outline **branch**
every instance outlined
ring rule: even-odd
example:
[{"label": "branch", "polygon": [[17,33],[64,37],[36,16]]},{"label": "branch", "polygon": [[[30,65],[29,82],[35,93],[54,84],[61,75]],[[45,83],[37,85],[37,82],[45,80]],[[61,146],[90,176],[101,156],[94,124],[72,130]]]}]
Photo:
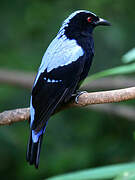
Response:
[{"label": "branch", "polygon": [[119,102],[128,100],[133,99],[135,98],[135,87],[131,87],[129,88],[122,89],[116,90],[104,91],[98,92],[86,93],[82,94],[79,98],[79,102],[77,105],[75,102],[70,105],[71,106],[77,106],[75,107],[81,106],[85,106],[93,104],[101,104],[108,103]]},{"label": "branch", "polygon": [[[122,76],[119,76],[115,77],[109,77],[95,80],[84,86],[80,89],[90,90],[103,89],[116,89],[128,87],[131,87],[135,85],[135,81],[134,78]],[[7,84],[23,88],[31,89],[34,80],[33,76],[34,77],[36,73],[32,73],[16,71],[14,70],[0,69],[0,83]]]},{"label": "branch", "polygon": [[98,89],[100,90],[103,89],[103,90],[108,89],[116,89],[128,87],[133,87],[135,84],[135,79],[131,77],[123,76],[119,76],[115,77],[108,77],[95,80],[85,85],[83,85],[82,89],[94,90],[94,91]]},{"label": "branch", "polygon": [[92,105],[87,107],[87,109],[96,111],[97,113],[97,111],[103,113],[107,113],[108,115],[112,115],[120,117],[126,119],[130,121],[134,121],[135,123],[135,108],[131,106],[127,105],[123,105],[109,104],[99,104],[97,105]]},{"label": "branch", "polygon": [[28,120],[30,116],[29,109],[30,108],[21,108],[23,109],[18,109],[5,111],[1,113],[0,114],[0,125],[9,125],[16,122]]},{"label": "branch", "polygon": [[34,79],[33,76],[34,78],[35,73],[22,72],[13,70],[0,69],[0,83],[12,85],[25,88],[30,89],[31,89]]},{"label": "branch", "polygon": [[[135,99],[135,87],[130,87],[132,88],[118,89],[120,90],[103,91],[99,92],[85,93],[81,95],[80,96],[78,100],[78,104],[77,104],[73,101],[74,102],[70,102],[59,108],[56,112],[58,112],[64,109],[71,107],[82,107],[87,106],[93,104],[98,104],[111,103],[124,101],[132,99]],[[14,122],[22,121],[28,119],[29,119],[29,108],[25,108],[23,109],[18,109],[9,111],[5,111],[2,113],[0,113],[0,125],[10,124]]]}]

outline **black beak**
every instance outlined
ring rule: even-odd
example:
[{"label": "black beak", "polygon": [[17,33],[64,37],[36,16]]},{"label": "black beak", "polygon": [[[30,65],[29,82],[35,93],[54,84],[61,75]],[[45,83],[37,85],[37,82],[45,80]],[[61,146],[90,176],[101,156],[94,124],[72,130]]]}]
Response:
[{"label": "black beak", "polygon": [[97,26],[100,25],[107,26],[111,26],[111,23],[104,19],[100,18],[99,17],[99,21],[97,21],[95,25]]}]

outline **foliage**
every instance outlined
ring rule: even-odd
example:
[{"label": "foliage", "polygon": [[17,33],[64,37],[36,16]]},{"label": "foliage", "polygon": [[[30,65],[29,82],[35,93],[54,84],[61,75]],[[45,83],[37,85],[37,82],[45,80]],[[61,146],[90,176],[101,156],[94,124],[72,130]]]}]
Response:
[{"label": "foliage", "polygon": [[74,173],[70,173],[63,175],[50,178],[46,179],[49,180],[97,180],[114,179],[116,177],[118,177],[114,180],[124,180],[124,177],[127,177],[127,180],[132,180],[134,176],[135,179],[135,163],[126,163],[128,164],[123,164],[107,166],[106,167],[96,168],[88,170],[84,170],[79,172]]},{"label": "foliage", "polygon": [[[86,79],[83,84],[85,84],[89,83],[89,82],[97,79],[100,78],[109,76],[120,75],[128,74],[133,73],[135,72],[135,63],[130,63],[132,64],[124,65],[123,65],[109,69],[96,73],[92,75],[87,78]],[[131,50],[122,57],[122,61],[125,63],[129,63],[130,62],[135,61],[135,49],[133,49]]]},{"label": "foliage", "polygon": [[129,63],[133,61],[135,61],[135,48],[132,49],[128,52],[122,57],[122,61],[125,63]]}]

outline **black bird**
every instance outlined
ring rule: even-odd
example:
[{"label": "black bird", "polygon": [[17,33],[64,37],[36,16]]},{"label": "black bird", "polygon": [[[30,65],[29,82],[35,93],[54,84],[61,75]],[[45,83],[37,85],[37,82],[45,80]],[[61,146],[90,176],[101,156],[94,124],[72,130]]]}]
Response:
[{"label": "black bird", "polygon": [[30,113],[31,117],[30,130],[31,128],[30,135],[27,150],[27,160],[31,165],[34,164],[38,169],[41,144],[48,120],[56,108],[63,103],[69,101],[71,97],[76,91],[79,87],[80,83],[85,79],[88,74],[92,61],[94,54],[94,42],[93,38],[92,33],[95,27],[101,25],[111,25],[108,21],[100,18],[92,12],[83,10],[79,10],[71,14],[63,23],[57,35],[51,43],[47,49],[44,55],[40,66],[33,86],[31,99],[30,106]]}]

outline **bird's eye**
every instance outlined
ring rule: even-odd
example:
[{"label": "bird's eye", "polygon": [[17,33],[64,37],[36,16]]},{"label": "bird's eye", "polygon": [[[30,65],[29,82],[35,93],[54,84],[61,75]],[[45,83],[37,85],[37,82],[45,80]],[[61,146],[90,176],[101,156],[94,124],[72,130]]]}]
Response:
[{"label": "bird's eye", "polygon": [[93,18],[92,17],[88,17],[87,20],[89,23],[93,21]]}]

